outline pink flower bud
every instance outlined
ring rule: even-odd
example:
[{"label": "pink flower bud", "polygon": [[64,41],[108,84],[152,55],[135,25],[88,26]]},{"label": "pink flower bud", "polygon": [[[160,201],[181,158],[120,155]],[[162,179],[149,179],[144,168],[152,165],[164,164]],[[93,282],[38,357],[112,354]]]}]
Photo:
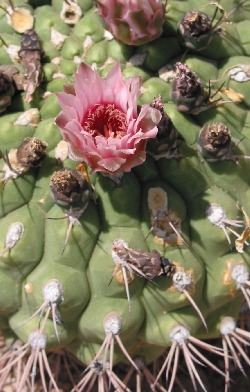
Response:
[{"label": "pink flower bud", "polygon": [[97,4],[99,13],[104,19],[110,31],[117,40],[125,44],[138,46],[154,40],[160,36],[162,32],[162,28],[165,18],[165,13],[164,6],[161,0],[97,0]]}]

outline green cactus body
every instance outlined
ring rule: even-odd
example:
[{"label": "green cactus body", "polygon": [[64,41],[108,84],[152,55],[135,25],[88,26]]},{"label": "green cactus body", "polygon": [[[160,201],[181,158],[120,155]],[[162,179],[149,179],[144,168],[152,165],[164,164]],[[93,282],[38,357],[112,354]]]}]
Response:
[{"label": "green cactus body", "polygon": [[[121,341],[130,357],[142,356],[148,365],[174,344],[171,338],[172,329],[177,323],[186,326],[191,336],[203,340],[220,336],[220,323],[224,317],[232,317],[236,322],[241,308],[244,285],[236,282],[230,274],[233,266],[239,263],[250,269],[249,249],[244,243],[244,253],[239,253],[235,248],[233,229],[239,237],[247,226],[242,209],[249,215],[249,156],[250,147],[249,128],[249,65],[250,47],[247,40],[250,12],[243,4],[229,16],[230,24],[221,24],[224,34],[216,30],[198,53],[193,48],[184,55],[186,49],[178,39],[177,24],[188,11],[199,11],[208,1],[169,1],[166,7],[166,19],[161,37],[141,46],[130,46],[119,43],[107,33],[92,1],[77,1],[81,12],[80,20],[75,24],[66,23],[60,15],[64,1],[28,1],[29,7],[26,2],[14,0],[15,6],[28,7],[34,15],[34,26],[45,54],[41,59],[43,77],[30,102],[25,102],[25,92],[8,93],[8,107],[0,106],[0,144],[2,155],[0,162],[3,177],[0,192],[0,220],[2,236],[0,242],[0,329],[7,340],[9,333],[26,344],[32,331],[42,325],[47,337],[46,352],[63,348],[74,355],[86,366],[90,366],[107,336],[117,342]],[[84,62],[94,68],[104,77],[118,58],[124,78],[140,76],[143,81],[138,105],[149,104],[161,94],[163,108],[173,123],[174,131],[168,144],[166,137],[161,151],[161,139],[149,146],[146,160],[115,182],[109,177],[96,173],[69,158],[55,119],[61,110],[56,94],[70,83],[75,83],[74,74],[80,63]],[[161,273],[151,281],[122,265],[116,267],[112,246],[115,239],[123,239],[130,249],[148,253],[154,250],[170,261],[178,273],[186,274],[191,283],[180,288],[174,281],[174,273],[164,277]],[[206,92],[202,109],[195,113],[191,110],[179,111],[170,97],[175,63],[184,62],[197,76]],[[62,206],[50,193],[50,180],[53,173],[64,168],[81,171],[86,187],[92,197],[85,197],[81,214],[76,215],[76,205]],[[26,138],[38,138],[47,144],[46,154],[39,165],[17,174],[10,174],[5,161],[11,149],[17,149]],[[223,123],[231,132],[230,152],[225,154],[205,152],[199,132],[208,123]],[[23,73],[22,65],[12,58],[7,49],[12,45],[20,46],[22,36],[8,24],[6,15],[1,7],[0,12],[0,31],[4,42],[0,41],[0,64],[14,64]],[[64,289],[60,302],[43,299],[43,289],[50,280],[58,280]],[[103,320],[113,312],[121,318],[122,326],[117,334],[104,332]],[[160,213],[150,207],[149,195],[153,188],[167,198],[167,204]],[[208,208],[215,205],[222,208],[226,220],[213,223],[206,214]],[[23,112],[32,108],[39,109],[39,121],[21,123],[17,120]],[[121,362],[133,364],[118,343],[114,345],[113,364]],[[13,245],[7,245],[7,232],[11,225],[19,223],[23,231],[19,238],[11,240]],[[231,99],[232,90],[237,97],[242,94],[240,103],[221,104],[222,99]],[[221,0],[220,5],[229,13],[235,6],[235,1]],[[211,19],[215,6],[203,8]],[[236,227],[230,225],[230,221],[244,221]],[[209,79],[212,87],[211,98],[208,94]],[[127,289],[124,281],[124,272],[128,278]],[[54,28],[59,36],[53,41]],[[212,97],[221,86],[225,82],[221,91]],[[46,313],[47,322],[42,324]]]}]

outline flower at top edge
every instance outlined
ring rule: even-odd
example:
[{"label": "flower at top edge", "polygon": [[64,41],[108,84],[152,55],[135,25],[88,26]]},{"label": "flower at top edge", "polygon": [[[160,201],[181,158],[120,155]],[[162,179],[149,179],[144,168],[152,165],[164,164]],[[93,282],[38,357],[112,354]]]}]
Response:
[{"label": "flower at top edge", "polygon": [[160,36],[162,32],[162,28],[165,18],[165,11],[164,6],[161,0],[97,0],[97,4],[99,13],[102,16],[110,31],[117,40],[128,45],[141,45],[154,40]]},{"label": "flower at top edge", "polygon": [[62,109],[55,121],[61,131],[63,138],[68,144],[70,159],[77,161],[84,162],[92,168],[92,172],[100,172],[112,175],[130,171],[132,167],[142,164],[146,157],[146,145],[147,139],[154,138],[158,132],[157,125],[161,118],[161,112],[147,104],[142,105],[138,112],[137,99],[140,93],[141,81],[140,77],[134,77],[123,80],[118,60],[110,70],[105,78],[101,77],[87,65],[82,63],[75,75],[76,83],[64,86],[64,92],[57,94],[58,100]]}]

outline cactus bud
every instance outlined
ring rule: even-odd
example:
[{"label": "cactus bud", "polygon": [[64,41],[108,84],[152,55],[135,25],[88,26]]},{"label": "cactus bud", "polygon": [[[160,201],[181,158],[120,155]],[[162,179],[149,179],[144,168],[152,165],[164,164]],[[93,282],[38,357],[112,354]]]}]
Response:
[{"label": "cactus bud", "polygon": [[160,94],[158,98],[154,98],[150,106],[154,108],[159,110],[161,114],[161,121],[157,124],[158,132],[155,138],[148,140],[147,145],[147,152],[151,155],[157,160],[163,157],[168,159],[172,158],[176,158],[179,156],[176,152],[177,147],[176,144],[176,140],[178,135],[178,131],[174,126],[170,118],[164,110],[164,106],[162,103],[162,98]]},{"label": "cactus bud", "polygon": [[[72,228],[76,223],[80,226],[79,218],[83,213],[87,207],[90,198],[96,199],[96,195],[94,190],[84,176],[80,171],[67,168],[63,168],[58,171],[53,173],[50,182],[50,193],[52,198],[55,203],[64,209],[65,216],[69,221],[69,226],[66,235],[63,251],[64,252]],[[62,217],[57,219],[63,219]]]},{"label": "cactus bud", "polygon": [[162,27],[165,17],[164,7],[161,0],[135,0],[129,1],[121,0],[118,2],[115,0],[97,0],[97,4],[99,13],[104,19],[114,37],[121,42],[130,45],[141,45],[156,39],[162,34]]},{"label": "cactus bud", "polygon": [[26,96],[25,101],[30,102],[33,98],[33,94],[36,88],[40,83],[42,78],[41,63],[41,58],[45,53],[42,51],[38,35],[33,29],[30,29],[25,32],[21,41],[21,48],[18,53],[21,60],[22,65],[27,76],[27,84],[25,87]]},{"label": "cactus bud", "polygon": [[44,157],[46,151],[47,145],[47,143],[40,140],[41,139],[35,138],[31,138],[27,137],[21,145],[17,150],[17,159],[19,163],[20,164],[25,167],[35,167],[40,166],[41,162]]},{"label": "cactus bud", "polygon": [[22,144],[16,149],[11,149],[7,157],[4,156],[0,150],[0,154],[5,162],[2,172],[4,173],[4,177],[0,181],[4,183],[4,187],[9,179],[16,179],[20,175],[28,171],[30,167],[36,167],[40,166],[41,162],[44,157],[47,147],[47,143],[42,141],[37,138],[26,138]]},{"label": "cactus bud", "polygon": [[86,181],[82,173],[76,170],[71,169],[67,168],[63,168],[58,171],[54,172],[51,178],[50,182],[51,196],[55,203],[65,209],[71,209],[82,210],[89,200],[90,199],[91,193],[89,185]]},{"label": "cactus bud", "polygon": [[177,71],[177,75],[174,77],[171,90],[170,96],[173,101],[176,105],[178,110],[187,113],[197,114],[201,110],[201,106],[204,105],[207,99],[207,95],[201,83],[200,79],[196,76],[194,72],[187,67],[188,66],[177,61],[176,65]]},{"label": "cactus bud", "polygon": [[212,123],[205,125],[201,130],[197,142],[197,146],[198,150],[205,159],[210,162],[214,162],[222,159],[226,159],[229,154],[231,154],[231,131],[222,123],[218,122],[216,123]]},{"label": "cactus bud", "polygon": [[201,130],[197,142],[197,148],[200,153],[207,161],[211,162],[215,162],[219,160],[231,160],[235,162],[241,158],[250,159],[250,156],[240,155],[234,155],[232,150],[238,143],[235,145],[232,144],[231,139],[231,133],[227,126],[220,122],[205,125]]},{"label": "cactus bud", "polygon": [[181,43],[188,48],[193,49],[198,51],[203,49],[207,47],[211,40],[213,32],[212,27],[212,21],[205,13],[196,11],[192,11],[185,14],[185,15],[178,24],[178,37]]}]

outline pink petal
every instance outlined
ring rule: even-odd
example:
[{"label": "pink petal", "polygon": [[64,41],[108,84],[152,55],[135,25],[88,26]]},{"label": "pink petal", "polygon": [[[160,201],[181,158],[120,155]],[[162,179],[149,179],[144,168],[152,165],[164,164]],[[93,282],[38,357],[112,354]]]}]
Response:
[{"label": "pink petal", "polygon": [[108,73],[105,79],[105,84],[106,84],[112,89],[118,89],[124,85],[124,80],[121,72],[120,65],[120,61],[118,60],[112,67]]},{"label": "pink petal", "polygon": [[76,78],[76,75],[79,75],[82,80],[86,79],[87,80],[92,80],[93,78],[94,72],[90,66],[84,63],[81,63],[77,71],[74,75]]},{"label": "pink petal", "polygon": [[152,126],[156,125],[160,122],[161,118],[161,115],[160,111],[154,108],[153,108],[149,105],[142,105],[141,110],[138,117],[137,122],[138,122],[140,127],[142,128],[144,133],[148,132],[152,127]]},{"label": "pink petal", "polygon": [[68,121],[68,117],[69,116],[65,115],[66,114],[62,112],[61,111],[55,120],[56,125],[60,128],[63,133],[64,128],[68,122],[69,120]]},{"label": "pink petal", "polygon": [[56,93],[60,106],[66,106],[70,107],[74,106],[73,101],[74,103],[74,96],[73,96],[70,94],[64,93],[66,92],[62,92],[60,93]]},{"label": "pink petal", "polygon": [[[116,158],[112,157],[110,158],[109,158],[98,161],[98,166],[102,167],[107,170],[105,171],[111,172],[111,174],[118,171],[120,168],[122,164],[126,162],[126,160],[121,158]],[[99,169],[95,171],[101,171],[101,168],[97,168]]]}]

